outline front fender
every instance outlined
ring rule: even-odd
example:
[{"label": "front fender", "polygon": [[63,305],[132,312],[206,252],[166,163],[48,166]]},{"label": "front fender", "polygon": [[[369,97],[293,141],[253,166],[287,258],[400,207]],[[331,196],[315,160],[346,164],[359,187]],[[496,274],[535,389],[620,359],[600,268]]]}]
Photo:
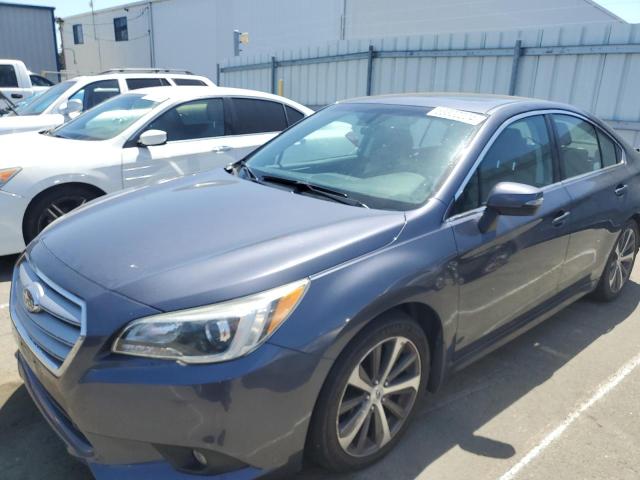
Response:
[{"label": "front fender", "polygon": [[422,236],[395,243],[383,249],[312,277],[311,285],[304,299],[291,317],[270,339],[270,343],[335,360],[357,334],[383,313],[396,307],[410,303],[423,305],[435,313],[440,324],[442,348],[437,349],[442,358],[438,358],[438,364],[447,365],[446,356],[453,346],[457,326],[458,287],[452,266],[457,254],[452,232],[447,228],[442,228]]}]

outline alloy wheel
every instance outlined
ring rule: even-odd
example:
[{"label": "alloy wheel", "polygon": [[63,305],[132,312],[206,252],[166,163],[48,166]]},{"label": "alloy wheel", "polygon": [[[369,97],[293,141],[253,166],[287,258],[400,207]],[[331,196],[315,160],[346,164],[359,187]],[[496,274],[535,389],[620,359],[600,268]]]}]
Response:
[{"label": "alloy wheel", "polygon": [[79,195],[69,195],[67,196],[59,197],[48,205],[39,215],[37,221],[37,232],[39,233],[51,223],[57,219],[67,214],[73,210],[85,204],[88,200],[85,196]]},{"label": "alloy wheel", "polygon": [[373,454],[381,449],[398,433],[412,409],[420,388],[422,368],[418,351],[414,343],[405,337],[391,337],[377,344],[362,358],[349,377],[341,398],[336,421],[339,444],[346,453],[355,457],[364,457]]},{"label": "alloy wheel", "polygon": [[629,278],[632,270],[636,251],[636,235],[634,229],[628,228],[623,231],[618,240],[615,247],[613,257],[610,262],[609,275],[609,285],[611,290],[615,293],[619,292]]}]

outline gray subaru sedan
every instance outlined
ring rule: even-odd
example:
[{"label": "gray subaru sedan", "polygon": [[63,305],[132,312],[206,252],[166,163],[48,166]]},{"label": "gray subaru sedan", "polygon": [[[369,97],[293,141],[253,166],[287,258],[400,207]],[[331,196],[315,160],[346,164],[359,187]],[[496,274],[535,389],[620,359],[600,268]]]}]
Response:
[{"label": "gray subaru sedan", "polygon": [[97,479],[254,478],[296,471],[305,457],[334,472],[367,467],[396,446],[425,392],[437,390],[449,375],[587,294],[607,302],[615,299],[628,281],[637,252],[640,211],[640,157],[603,122],[571,106],[531,99],[478,95],[413,95],[362,98],[337,103],[298,123],[243,160],[222,169],[100,199],[51,224],[28,248],[15,267],[10,309],[19,349],[18,366],[33,400],[72,453],[87,462]]}]

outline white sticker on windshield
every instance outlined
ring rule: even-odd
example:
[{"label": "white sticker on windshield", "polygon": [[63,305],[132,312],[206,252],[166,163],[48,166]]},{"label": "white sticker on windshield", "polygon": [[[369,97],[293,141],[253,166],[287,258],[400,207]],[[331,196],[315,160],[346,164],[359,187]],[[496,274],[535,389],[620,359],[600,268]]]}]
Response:
[{"label": "white sticker on windshield", "polygon": [[444,107],[436,107],[430,111],[427,115],[461,122],[472,125],[477,125],[481,123],[486,119],[485,115],[465,111]]}]

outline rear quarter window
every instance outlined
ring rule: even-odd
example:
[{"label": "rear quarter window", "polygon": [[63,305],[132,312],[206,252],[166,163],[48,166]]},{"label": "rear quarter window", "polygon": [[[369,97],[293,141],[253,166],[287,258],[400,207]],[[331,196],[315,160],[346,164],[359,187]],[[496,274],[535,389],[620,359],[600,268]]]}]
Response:
[{"label": "rear quarter window", "polygon": [[203,81],[198,79],[178,78],[172,78],[173,82],[178,86],[206,86],[207,84]]}]

